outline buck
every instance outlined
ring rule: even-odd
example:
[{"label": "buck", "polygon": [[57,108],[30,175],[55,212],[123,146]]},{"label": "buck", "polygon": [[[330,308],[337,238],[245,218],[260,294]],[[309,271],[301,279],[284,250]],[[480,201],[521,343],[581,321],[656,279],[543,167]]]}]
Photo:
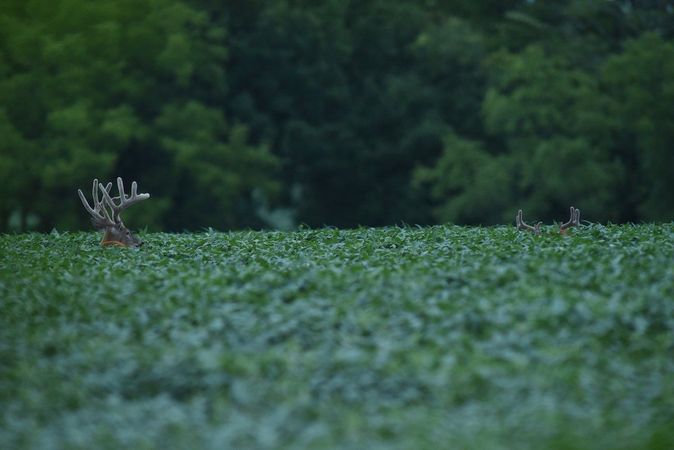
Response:
[{"label": "buck", "polygon": [[[580,210],[570,206],[570,218],[568,222],[560,224],[559,234],[566,234],[569,228],[580,226]],[[535,234],[540,234],[541,232],[540,226],[543,223],[539,222],[532,226],[523,221],[523,210],[518,210],[516,217],[516,225],[518,230],[531,232]]]},{"label": "buck", "polygon": [[[100,245],[105,246],[113,246],[137,248],[144,244],[141,240],[132,234],[122,221],[120,214],[129,207],[134,204],[149,198],[151,194],[145,193],[137,194],[137,183],[133,181],[131,187],[131,195],[127,197],[125,193],[122,179],[118,176],[117,181],[119,196],[111,197],[110,192],[112,185],[110,181],[105,187],[94,178],[92,187],[93,209],[89,204],[82,191],[78,188],[78,193],[85,209],[91,216],[92,223],[96,229],[105,231]],[[102,199],[99,198],[99,189],[102,195]]]}]

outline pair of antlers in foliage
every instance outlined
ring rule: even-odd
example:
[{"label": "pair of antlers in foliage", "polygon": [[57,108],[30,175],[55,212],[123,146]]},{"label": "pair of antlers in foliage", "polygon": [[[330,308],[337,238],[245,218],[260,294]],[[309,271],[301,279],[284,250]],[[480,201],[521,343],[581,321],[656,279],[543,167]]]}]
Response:
[{"label": "pair of antlers in foliage", "polygon": [[[580,224],[580,210],[571,206],[570,209],[570,218],[567,222],[560,224],[560,228],[559,230],[560,234],[566,234],[567,230],[573,227],[578,227]],[[531,232],[535,234],[540,234],[541,232],[540,226],[543,223],[539,222],[532,226],[527,224],[523,219],[523,212],[521,209],[517,212],[516,219],[516,225],[518,230]]]},{"label": "pair of antlers in foliage", "polygon": [[[145,193],[137,194],[137,183],[133,181],[131,187],[131,193],[128,197],[125,193],[122,179],[118,176],[117,183],[119,195],[115,197],[110,197],[111,181],[104,186],[94,179],[92,189],[93,208],[89,203],[82,191],[78,188],[78,193],[85,209],[91,216],[92,223],[96,229],[104,230],[104,235],[100,245],[108,246],[108,245],[124,247],[139,247],[144,243],[131,233],[124,225],[120,214],[132,205],[149,198],[151,194]],[[99,189],[103,197],[99,198]]]}]

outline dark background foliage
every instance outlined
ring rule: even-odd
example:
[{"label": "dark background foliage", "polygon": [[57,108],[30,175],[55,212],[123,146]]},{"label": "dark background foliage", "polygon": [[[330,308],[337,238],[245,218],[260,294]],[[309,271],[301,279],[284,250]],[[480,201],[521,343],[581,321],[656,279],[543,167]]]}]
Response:
[{"label": "dark background foliage", "polygon": [[88,221],[76,195],[77,187],[88,191],[92,178],[138,180],[142,191],[151,192],[153,199],[129,211],[129,225],[169,230],[257,227],[291,228],[299,224],[341,226],[452,222],[466,224],[509,223],[518,207],[540,220],[560,220],[571,203],[593,221],[673,221],[674,215],[674,7],[665,1],[477,1],[344,0],[304,1],[123,0],[91,2],[79,0],[3,0],[0,13],[0,231],[86,228]]}]

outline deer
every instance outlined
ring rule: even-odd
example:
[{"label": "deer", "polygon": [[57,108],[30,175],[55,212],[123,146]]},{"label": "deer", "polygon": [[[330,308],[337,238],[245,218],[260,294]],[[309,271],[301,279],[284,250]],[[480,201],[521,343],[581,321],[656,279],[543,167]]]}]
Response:
[{"label": "deer", "polygon": [[[580,210],[571,206],[570,209],[570,217],[569,221],[560,224],[559,233],[563,235],[567,233],[570,228],[580,226]],[[523,212],[520,208],[516,215],[516,226],[518,230],[523,231],[531,232],[537,235],[542,233],[540,228],[542,223],[541,221],[532,226],[526,223],[523,219]]]},{"label": "deer", "polygon": [[[137,183],[132,181],[130,196],[126,196],[122,179],[118,176],[117,181],[119,196],[111,197],[110,192],[112,185],[111,181],[105,186],[96,179],[93,180],[92,194],[93,200],[93,209],[89,204],[82,190],[78,189],[79,196],[86,211],[90,214],[93,226],[98,230],[103,230],[104,234],[100,246],[112,246],[132,248],[140,248],[144,243],[125,226],[121,218],[121,213],[132,205],[149,198],[151,194],[145,193],[137,194]],[[103,198],[99,198],[99,189]]]}]

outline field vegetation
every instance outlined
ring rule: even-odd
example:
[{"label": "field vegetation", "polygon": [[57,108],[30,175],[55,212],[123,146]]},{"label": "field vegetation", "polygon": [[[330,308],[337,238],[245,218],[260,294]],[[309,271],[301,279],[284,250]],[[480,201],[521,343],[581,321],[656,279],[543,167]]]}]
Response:
[{"label": "field vegetation", "polygon": [[613,226],[587,225],[564,237],[551,226],[540,237],[515,231],[514,227],[472,228],[453,226],[301,230],[294,232],[204,232],[193,234],[144,233],[145,246],[140,251],[99,247],[95,233],[0,235],[0,448],[205,448],[318,449],[322,448],[415,449],[459,448],[674,449],[674,224]]}]

